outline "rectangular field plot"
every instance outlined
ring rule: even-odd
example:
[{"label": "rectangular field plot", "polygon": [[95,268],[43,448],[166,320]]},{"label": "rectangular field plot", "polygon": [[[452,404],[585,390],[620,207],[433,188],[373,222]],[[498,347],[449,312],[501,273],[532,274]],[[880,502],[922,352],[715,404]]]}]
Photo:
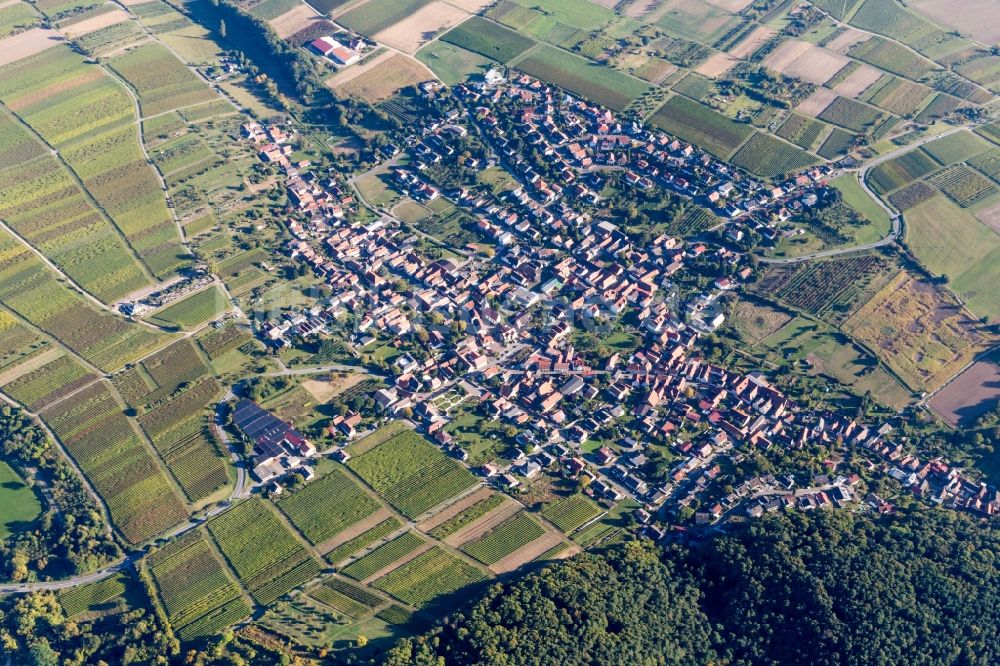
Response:
[{"label": "rectangular field plot", "polygon": [[0,267],[0,302],[92,363],[106,371],[114,371],[165,344],[168,339],[165,335],[133,323],[109,312],[99,311],[88,303],[77,293],[58,281],[55,276],[40,259],[16,240],[4,232],[0,232],[0,255],[5,258]]},{"label": "rectangular field plot", "polygon": [[441,37],[442,41],[502,63],[509,62],[537,43],[535,41],[503,26],[478,16],[473,16]]},{"label": "rectangular field plot", "polygon": [[545,518],[551,522],[562,531],[567,533],[572,531],[601,514],[601,509],[589,499],[581,495],[573,495],[545,507],[541,514]]},{"label": "rectangular field plot", "polygon": [[696,145],[721,158],[726,158],[755,131],[749,125],[738,123],[715,111],[701,104],[680,96],[673,96],[649,119],[651,123],[667,132]]},{"label": "rectangular field plot", "polygon": [[485,535],[462,545],[461,549],[472,557],[486,565],[494,564],[531,542],[543,536],[546,532],[540,524],[526,513],[520,512],[512,518],[498,526]]},{"label": "rectangular field plot", "polygon": [[405,431],[380,444],[374,448],[348,461],[348,466],[400,511],[411,518],[417,516],[446,500],[477,484],[475,477],[453,459],[448,457],[421,436],[411,431]]},{"label": "rectangular field plot", "polygon": [[211,545],[201,530],[196,530],[171,543],[148,557],[149,568],[170,623],[181,638],[186,640],[209,635],[249,615],[251,608],[242,598],[238,587],[216,555]]},{"label": "rectangular field plot", "polygon": [[332,564],[337,564],[354,554],[368,547],[399,529],[403,525],[397,518],[390,517],[357,535],[344,541],[325,554],[326,559]]},{"label": "rectangular field plot", "polygon": [[170,110],[218,99],[218,95],[186,67],[166,48],[158,44],[146,44],[111,60],[110,66],[129,83],[138,95],[142,116],[151,116]]},{"label": "rectangular field plot", "polygon": [[186,518],[188,514],[183,504],[166,477],[123,413],[109,386],[102,382],[86,388],[56,405],[49,411],[43,411],[42,416],[62,442],[107,504],[115,525],[130,543],[138,543],[150,538]]},{"label": "rectangular field plot", "polygon": [[128,575],[124,573],[119,573],[97,582],[83,585],[60,592],[58,596],[60,604],[69,618],[91,611],[106,611],[115,601],[122,602],[129,583]]},{"label": "rectangular field plot", "polygon": [[45,153],[45,148],[34,136],[6,111],[0,110],[0,170],[26,162]]},{"label": "rectangular field plot", "polygon": [[435,546],[373,582],[372,586],[412,605],[420,606],[437,600],[468,586],[488,579],[482,571],[447,552],[439,546]]},{"label": "rectangular field plot", "polygon": [[[431,536],[437,539],[444,539],[473,523],[498,508],[506,504],[510,504],[509,500],[502,494],[492,493],[461,510],[438,523],[438,514],[431,518],[436,524],[427,531]],[[452,506],[440,513],[452,513]],[[475,497],[480,491],[476,492],[470,498]],[[427,525],[421,528],[427,530]],[[464,500],[456,504],[463,504]]]},{"label": "rectangular field plot", "polygon": [[343,574],[357,580],[362,581],[375,575],[411,553],[425,546],[428,542],[414,532],[409,531],[382,545],[356,560],[342,570]]},{"label": "rectangular field plot", "polygon": [[792,114],[775,134],[805,149],[809,150],[827,127],[824,123],[804,116]]},{"label": "rectangular field plot", "polygon": [[925,176],[941,167],[921,151],[915,150],[880,164],[872,169],[869,173],[869,179],[879,193],[889,192]]},{"label": "rectangular field plot", "polygon": [[817,159],[810,154],[796,147],[778,140],[766,134],[756,133],[731,158],[732,163],[750,172],[764,178],[771,178],[795,171],[816,163]]},{"label": "rectangular field plot", "polygon": [[278,506],[311,543],[318,544],[332,537],[344,529],[377,511],[380,505],[372,498],[351,478],[339,470],[335,470],[278,501]]},{"label": "rectangular field plot", "polygon": [[884,118],[884,114],[878,109],[844,97],[838,97],[819,114],[818,118],[827,122],[858,132],[877,126]]},{"label": "rectangular field plot", "polygon": [[383,30],[390,27],[411,15],[424,6],[430,3],[430,0],[369,0],[335,18],[338,23],[349,29],[370,37]]},{"label": "rectangular field plot", "polygon": [[172,326],[184,328],[191,328],[215,318],[227,311],[229,303],[225,295],[217,285],[213,285],[164,308],[148,318],[149,320],[162,326]]},{"label": "rectangular field plot", "polygon": [[942,192],[960,206],[964,208],[975,205],[997,194],[999,190],[993,182],[965,165],[957,165],[932,178],[931,182]]},{"label": "rectangular field plot", "polygon": [[562,88],[574,94],[617,111],[622,111],[634,100],[650,89],[650,85],[645,82],[605,66],[543,43],[510,65],[521,71]]},{"label": "rectangular field plot", "polygon": [[922,146],[922,150],[926,151],[930,156],[943,165],[948,165],[968,160],[988,150],[991,146],[985,141],[976,135],[966,130],[963,130],[930,142]]},{"label": "rectangular field plot", "polygon": [[320,568],[318,563],[280,520],[268,503],[260,500],[247,500],[209,522],[208,528],[225,557],[257,602],[263,604],[269,603],[316,576]]}]

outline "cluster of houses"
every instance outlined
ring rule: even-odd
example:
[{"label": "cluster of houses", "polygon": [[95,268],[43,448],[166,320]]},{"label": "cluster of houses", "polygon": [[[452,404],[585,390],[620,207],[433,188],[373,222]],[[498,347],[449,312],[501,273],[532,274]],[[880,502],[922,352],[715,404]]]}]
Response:
[{"label": "cluster of houses", "polygon": [[[410,418],[447,452],[464,461],[469,455],[447,428],[451,417],[430,402],[460,382],[485,417],[514,427],[517,444],[477,470],[502,489],[513,490],[543,473],[588,479],[585,492],[608,504],[628,497],[643,504],[637,519],[655,530],[654,518],[673,519],[689,513],[701,524],[715,524],[734,514],[754,516],[784,508],[804,510],[851,504],[886,512],[890,504],[860,490],[860,478],[850,472],[803,487],[784,477],[741,479],[738,470],[750,452],[787,451],[820,442],[834,449],[848,442],[868,452],[868,470],[888,474],[932,501],[989,515],[1000,509],[997,490],[971,482],[944,460],[919,461],[889,439],[889,427],[872,428],[841,416],[802,409],[758,373],[743,375],[706,361],[697,344],[701,332],[721,325],[718,299],[751,275],[734,250],[662,235],[642,244],[615,224],[594,218],[575,202],[597,195],[577,178],[539,185],[532,167],[510,156],[520,187],[500,195],[466,189],[443,191],[421,169],[396,171],[399,190],[418,199],[432,190],[470,214],[482,239],[492,240],[497,252],[487,259],[469,252],[449,258],[425,257],[418,239],[389,215],[367,225],[354,221],[344,205],[344,186],[334,178],[288,175],[286,186],[298,214],[286,223],[294,238],[285,248],[290,259],[306,264],[330,289],[309,309],[260,326],[261,335],[271,344],[286,345],[349,315],[354,323],[353,343],[359,347],[380,343],[398,348],[388,368],[394,382],[373,396],[382,415]],[[501,152],[508,138],[496,117],[500,108],[521,110],[512,121],[526,137],[539,136],[542,155],[564,162],[569,175],[608,159],[652,182],[713,203],[713,193],[748,212],[734,219],[751,220],[757,211],[779,212],[821,185],[826,172],[814,169],[775,188],[759,183],[687,145],[636,124],[621,125],[607,110],[564,98],[534,80],[523,78],[456,89],[477,111],[429,121],[424,140],[411,142],[412,162],[453,159],[459,131],[442,129],[479,121]],[[635,344],[602,357],[579,348],[575,334],[628,315]],[[681,270],[713,276],[710,287],[678,306],[667,299]],[[360,422],[360,415],[348,414],[330,428],[350,438]],[[314,190],[307,206],[294,190],[305,183]]]}]

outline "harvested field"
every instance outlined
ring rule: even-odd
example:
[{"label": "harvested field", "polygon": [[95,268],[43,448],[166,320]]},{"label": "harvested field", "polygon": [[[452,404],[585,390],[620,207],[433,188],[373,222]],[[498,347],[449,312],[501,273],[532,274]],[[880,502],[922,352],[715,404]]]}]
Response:
[{"label": "harvested field", "polygon": [[[987,44],[994,44],[1000,41],[1000,21],[995,20],[997,8],[995,0],[932,0],[910,0],[909,6],[942,24],[955,28],[963,33]],[[995,17],[989,20],[985,17]]]},{"label": "harvested field", "polygon": [[715,53],[694,70],[696,73],[713,78],[716,78],[723,74],[739,61],[738,58],[726,53]]},{"label": "harvested field", "polygon": [[547,533],[489,566],[490,570],[497,574],[501,574],[516,570],[523,565],[532,561],[564,541],[562,536],[555,532],[547,532]]},{"label": "harvested field", "polygon": [[1000,202],[990,207],[981,210],[975,213],[976,218],[986,226],[998,234],[1000,234]]},{"label": "harvested field", "polygon": [[422,522],[417,527],[422,531],[427,532],[438,526],[480,501],[485,499],[494,493],[489,487],[482,487],[441,510]]},{"label": "harvested field", "polygon": [[130,20],[130,16],[120,9],[116,8],[110,11],[98,14],[92,17],[85,19],[62,30],[65,35],[71,38],[88,34],[97,30]]},{"label": "harvested field", "polygon": [[293,9],[269,21],[269,25],[275,30],[279,37],[286,38],[298,32],[307,28],[315,22],[325,20],[322,16],[317,15],[315,10],[307,4],[301,4]]},{"label": "harvested field", "polygon": [[64,41],[54,30],[39,28],[33,28],[16,35],[0,40],[0,67],[43,51]]},{"label": "harvested field", "polygon": [[824,88],[819,88],[796,108],[796,111],[805,115],[816,117],[826,109],[838,96],[834,91]]},{"label": "harvested field", "polygon": [[447,545],[455,546],[478,539],[517,514],[521,510],[521,506],[515,502],[509,502],[446,537],[444,541]]},{"label": "harvested field", "polygon": [[345,97],[359,96],[372,104],[390,97],[403,88],[434,78],[433,73],[422,64],[407,56],[387,50],[384,54],[363,65],[349,68],[331,78],[327,82],[338,94]]},{"label": "harvested field", "polygon": [[404,19],[374,35],[374,39],[411,55],[438,34],[460,23],[471,15],[468,13],[443,1],[436,1],[421,7]]},{"label": "harvested field", "polygon": [[370,375],[360,373],[349,375],[345,377],[327,380],[304,380],[300,386],[315,398],[318,403],[325,403],[335,396],[368,379]]},{"label": "harvested field", "polygon": [[759,26],[754,30],[744,39],[729,50],[729,54],[734,57],[742,59],[747,57],[754,53],[777,33],[774,29],[766,26]]},{"label": "harvested field", "polygon": [[953,427],[966,426],[972,424],[981,415],[996,408],[1000,401],[1000,367],[994,361],[982,360],[975,363],[929,401],[928,405]]},{"label": "harvested field", "polygon": [[883,74],[876,69],[866,65],[861,65],[858,69],[853,72],[848,78],[838,85],[834,87],[834,91],[843,96],[852,98],[856,97],[879,79]]},{"label": "harvested field", "polygon": [[790,40],[785,42],[767,57],[764,61],[765,66],[784,74],[817,84],[821,84],[828,80],[844,67],[850,61],[846,57],[800,40]]}]

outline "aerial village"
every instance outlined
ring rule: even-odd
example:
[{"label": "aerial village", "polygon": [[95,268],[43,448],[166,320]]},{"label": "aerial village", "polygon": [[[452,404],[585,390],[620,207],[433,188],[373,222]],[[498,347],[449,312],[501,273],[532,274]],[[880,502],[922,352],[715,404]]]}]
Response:
[{"label": "aerial village", "polygon": [[[403,418],[456,459],[468,462],[469,454],[445,429],[451,417],[438,398],[458,390],[482,413],[511,427],[516,436],[499,458],[471,468],[497,488],[514,494],[544,475],[576,480],[588,495],[607,506],[631,500],[636,525],[652,537],[665,538],[679,522],[712,527],[784,509],[807,511],[831,506],[891,513],[892,504],[862,487],[858,471],[887,476],[927,501],[986,516],[1000,511],[1000,490],[971,479],[943,458],[923,459],[908,442],[894,441],[891,426],[861,423],[846,415],[801,408],[762,373],[737,374],[708,360],[698,341],[726,321],[718,299],[750,278],[753,272],[738,244],[747,232],[773,239],[781,222],[827,197],[826,180],[836,173],[832,166],[812,168],[777,185],[767,185],[687,144],[635,122],[621,123],[612,112],[567,96],[526,75],[511,80],[493,70],[479,81],[453,89],[461,105],[441,104],[434,84],[421,87],[430,112],[420,131],[385,156],[396,188],[417,202],[446,199],[470,215],[489,250],[473,243],[436,259],[420,252],[420,236],[388,211],[368,205],[344,179],[289,160],[293,126],[244,125],[243,138],[256,145],[261,160],[279,165],[296,214],[284,222],[294,238],[286,247],[289,258],[306,266],[331,289],[311,307],[258,322],[256,334],[275,350],[326,332],[350,314],[355,349],[380,341],[402,351],[384,370],[390,385],[374,394],[378,415],[346,413],[329,426],[333,446],[320,452],[294,429],[247,402],[239,403],[237,424],[253,441],[258,482],[271,483],[319,453],[347,460],[343,444],[363,434],[378,419]],[[716,235],[692,243],[662,234],[641,245],[623,228],[584,211],[599,200],[608,171],[622,171],[629,187],[672,193],[715,212],[723,222]],[[431,165],[453,163],[461,152],[458,142],[471,133],[481,137],[489,154],[463,158],[465,168],[505,167],[517,185],[500,193],[441,185],[426,175]],[[758,455],[772,458],[819,444],[831,451],[820,474],[794,470],[754,474],[744,463]],[[598,357],[574,345],[579,331],[609,337],[612,325],[624,326],[639,342],[637,349]],[[377,221],[363,224],[352,220],[361,206],[379,214]],[[679,290],[681,277],[698,275],[703,288]],[[511,148],[514,142],[532,147],[533,158]]]}]

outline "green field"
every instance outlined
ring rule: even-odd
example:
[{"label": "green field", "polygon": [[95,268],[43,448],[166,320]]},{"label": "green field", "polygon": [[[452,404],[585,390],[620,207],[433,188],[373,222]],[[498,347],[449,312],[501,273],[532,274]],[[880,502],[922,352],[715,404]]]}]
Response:
[{"label": "green field", "polygon": [[5,461],[0,460],[0,508],[0,543],[13,534],[21,532],[31,527],[36,519],[41,514],[42,507],[38,496]]},{"label": "green field", "polygon": [[923,152],[919,150],[915,150],[880,164],[869,171],[868,176],[875,190],[881,193],[889,192],[912,182],[937,170],[939,166]]},{"label": "green field", "polygon": [[507,502],[507,498],[501,494],[493,494],[481,500],[432,529],[429,534],[437,539],[443,539],[498,508]]},{"label": "green field", "polygon": [[311,543],[318,544],[335,535],[344,529],[372,514],[380,507],[379,503],[372,498],[348,475],[334,468],[330,473],[283,498],[278,502],[278,506]]},{"label": "green field", "polygon": [[128,589],[129,579],[126,573],[118,573],[100,581],[83,585],[65,590],[58,593],[59,602],[69,618],[91,611],[105,611],[109,605],[125,596]]},{"label": "green field", "polygon": [[38,412],[52,402],[97,378],[97,376],[69,355],[62,355],[2,386],[4,392],[34,412]]},{"label": "green field", "polygon": [[428,66],[446,85],[455,85],[465,81],[475,74],[480,74],[487,70],[493,63],[490,59],[479,54],[440,40],[435,40],[419,50],[416,54],[416,58]]},{"label": "green field", "polygon": [[167,327],[191,328],[213,319],[228,310],[228,300],[219,286],[213,285],[162,309],[147,318],[152,322]]},{"label": "green field", "polygon": [[441,597],[451,594],[461,589],[487,579],[486,575],[478,569],[447,552],[439,546],[435,546],[373,582],[373,586],[409,604],[420,606],[437,600]]},{"label": "green field", "polygon": [[446,456],[421,436],[411,431],[404,431],[372,449],[348,461],[348,466],[400,511],[410,517],[415,517],[453,496],[476,484],[476,478],[453,459]]},{"label": "green field", "polygon": [[572,0],[512,0],[512,2],[526,8],[536,9],[544,15],[549,16],[561,23],[583,30],[593,30],[614,18],[615,13],[606,8],[588,1]]},{"label": "green field", "polygon": [[160,44],[145,44],[111,60],[110,66],[126,80],[137,94],[143,116],[151,116],[171,110],[218,99],[218,95],[203,81],[196,76],[168,50]]},{"label": "green field", "polygon": [[922,264],[935,274],[948,276],[950,287],[963,298],[975,313],[992,318],[1000,317],[1000,292],[996,287],[996,277],[1000,264],[1000,237],[969,214],[939,195],[908,211],[906,215],[906,243]]},{"label": "green field", "polygon": [[650,123],[683,140],[694,144],[723,159],[728,158],[754,131],[751,126],[735,122],[722,114],[703,105],[681,96],[673,96],[648,119]]},{"label": "green field", "polygon": [[845,97],[838,97],[819,114],[818,118],[832,124],[837,125],[856,132],[862,132],[876,127],[885,118],[884,113],[878,109]]},{"label": "green field", "polygon": [[562,88],[569,92],[614,110],[621,111],[650,88],[646,82],[582,57],[543,43],[509,65],[521,71]]},{"label": "green field", "polygon": [[963,130],[924,144],[921,148],[942,165],[948,165],[965,161],[975,157],[990,149],[990,145],[978,136],[966,130]]},{"label": "green field", "polygon": [[442,41],[502,63],[506,63],[514,59],[536,44],[535,41],[499,24],[478,16],[474,16],[441,36]]},{"label": "green field", "polygon": [[526,513],[520,511],[518,514],[498,526],[482,537],[462,545],[461,550],[482,563],[488,565],[494,564],[531,542],[545,534],[545,529],[533,518]]}]

